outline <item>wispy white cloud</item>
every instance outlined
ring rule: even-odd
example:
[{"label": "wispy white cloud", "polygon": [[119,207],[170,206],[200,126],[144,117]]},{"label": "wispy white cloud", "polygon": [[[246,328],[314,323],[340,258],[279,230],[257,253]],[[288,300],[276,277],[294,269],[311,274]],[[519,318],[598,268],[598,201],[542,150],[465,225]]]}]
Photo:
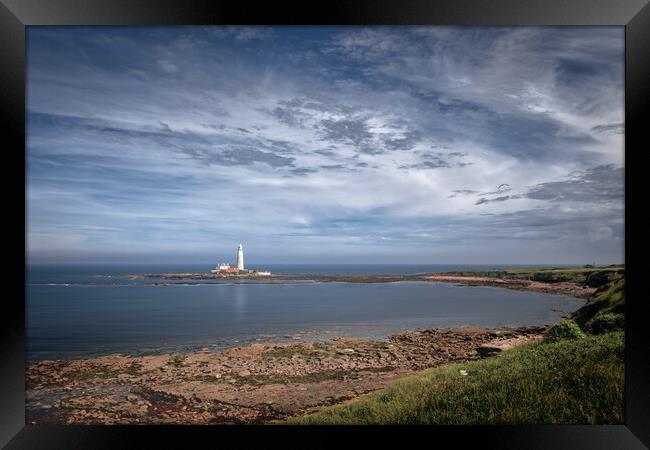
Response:
[{"label": "wispy white cloud", "polygon": [[209,258],[217,247],[245,240],[261,259],[357,258],[358,262],[408,256],[422,262],[494,262],[533,262],[594,260],[616,261],[622,259],[623,69],[623,35],[621,29],[385,27],[312,29],[240,27],[186,27],[163,29],[30,29],[28,52],[28,241],[30,257],[37,259],[118,258],[120,254],[157,258]]}]

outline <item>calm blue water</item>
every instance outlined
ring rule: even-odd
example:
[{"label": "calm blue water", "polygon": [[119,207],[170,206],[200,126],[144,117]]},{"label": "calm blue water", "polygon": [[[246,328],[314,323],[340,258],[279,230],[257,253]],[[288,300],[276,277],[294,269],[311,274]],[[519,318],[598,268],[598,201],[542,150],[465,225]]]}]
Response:
[{"label": "calm blue water", "polygon": [[[194,350],[201,347],[223,348],[261,340],[288,340],[287,336],[297,332],[314,331],[313,338],[324,338],[334,335],[383,339],[392,333],[423,328],[461,326],[505,326],[538,325],[555,322],[563,315],[580,307],[584,301],[568,297],[487,287],[470,287],[447,283],[408,282],[384,283],[245,282],[199,282],[194,285],[150,286],[151,280],[130,280],[123,277],[132,273],[203,272],[211,268],[204,265],[90,265],[30,266],[27,275],[27,359],[75,358],[112,353],[135,354]],[[260,267],[276,273],[343,274],[400,274],[489,268],[493,266],[428,265],[401,266],[387,265],[265,265]]]}]

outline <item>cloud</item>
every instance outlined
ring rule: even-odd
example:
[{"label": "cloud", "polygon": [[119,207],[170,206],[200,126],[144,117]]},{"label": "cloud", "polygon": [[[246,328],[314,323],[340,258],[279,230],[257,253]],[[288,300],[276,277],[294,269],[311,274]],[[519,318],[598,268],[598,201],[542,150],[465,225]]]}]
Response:
[{"label": "cloud", "polygon": [[475,202],[475,205],[479,205],[487,203],[497,202],[501,202],[514,199],[518,199],[522,197],[519,195],[508,195],[506,196],[502,196],[496,197],[489,199],[485,198],[481,198]]},{"label": "cloud", "polygon": [[503,184],[502,182],[497,188],[497,190],[488,192],[484,192],[480,194],[480,195],[484,196],[498,194],[505,192],[511,191],[513,189],[507,184]]},{"label": "cloud", "polygon": [[451,167],[449,162],[443,160],[438,158],[434,160],[430,161],[424,161],[419,163],[408,165],[399,166],[402,169],[428,169],[443,168],[447,168]]},{"label": "cloud", "polygon": [[305,119],[308,115],[299,111],[296,111],[289,108],[276,107],[269,113],[281,122],[291,127],[302,127]]},{"label": "cloud", "polygon": [[[233,146],[229,146],[218,151],[211,152],[193,149],[185,149],[184,152],[189,156],[200,160],[210,164],[227,165],[250,165],[256,163],[262,163],[274,168],[281,167],[293,166],[294,158],[289,158],[272,153],[261,151],[255,148],[238,145]],[[303,170],[308,169],[292,169],[292,172]],[[303,172],[298,173],[303,174]]]},{"label": "cloud", "polygon": [[159,121],[159,123],[163,131],[170,133],[172,133],[173,132],[169,126],[169,125],[163,122]]},{"label": "cloud", "polygon": [[159,60],[158,63],[158,67],[164,72],[169,74],[173,74],[177,73],[181,70],[180,69],[177,65],[172,62],[168,60]]},{"label": "cloud", "polygon": [[557,28],[490,28],[416,27],[405,29],[389,27],[376,27],[340,33],[329,50],[365,64],[364,75],[384,90],[398,86],[427,105],[419,114],[436,125],[435,115],[452,118],[460,127],[444,130],[479,140],[494,150],[519,158],[553,160],[581,157],[581,152],[564,152],[567,146],[587,148],[598,144],[589,136],[589,129],[597,124],[600,117],[622,118],[623,36],[620,29],[577,30]]},{"label": "cloud", "polygon": [[247,247],[277,261],[387,261],[408,259],[423,262],[480,261],[497,255],[505,261],[529,263],[533,257],[550,261],[621,260],[623,244],[623,31],[616,28],[337,27],[310,28],[270,27],[74,28],[28,29],[27,166],[28,243],[30,257],[52,260],[142,258],[152,260],[213,260],[215,250],[247,237]]},{"label": "cloud", "polygon": [[565,201],[595,203],[605,204],[605,202],[615,202],[622,205],[624,197],[624,168],[611,165],[602,165],[576,174],[571,178],[562,181],[548,182],[539,184],[530,189],[526,195],[528,198],[556,202]]},{"label": "cloud", "polygon": [[624,124],[608,124],[598,125],[591,128],[591,130],[597,133],[605,133],[620,134],[624,134]]},{"label": "cloud", "polygon": [[473,194],[478,192],[474,190],[465,189],[461,189],[459,190],[451,190],[452,194],[447,197],[448,198],[454,198],[460,195],[462,195],[463,196]]},{"label": "cloud", "polygon": [[364,120],[354,120],[350,119],[334,120],[327,119],[320,122],[320,126],[324,140],[329,140],[337,142],[341,142],[354,144],[356,146],[362,146],[368,142],[372,137],[371,133],[368,131],[368,127]]},{"label": "cloud", "polygon": [[337,164],[333,165],[322,165],[319,167],[328,170],[341,170],[346,168],[347,167],[341,164]]},{"label": "cloud", "polygon": [[384,139],[383,143],[385,147],[391,150],[411,150],[417,143],[421,141],[421,132],[415,131],[407,131],[403,136],[395,137],[394,135]]},{"label": "cloud", "polygon": [[[476,201],[476,205],[494,202],[501,202],[515,199],[526,198],[551,202],[590,204],[605,206],[611,203],[622,206],[624,198],[624,172],[622,167],[616,167],[610,164],[596,167],[581,171],[572,173],[570,177],[564,180],[541,183],[531,187],[521,194],[501,196],[490,198],[483,197]],[[495,191],[479,194],[483,196],[498,194],[513,190],[509,187]]]},{"label": "cloud", "polygon": [[289,172],[295,175],[302,176],[309,174],[318,172],[318,170],[317,169],[309,168],[303,168],[305,167],[301,168],[291,169]]},{"label": "cloud", "polygon": [[448,168],[457,168],[464,167],[472,163],[462,161],[462,157],[466,154],[458,152],[445,153],[435,152],[424,152],[419,154],[420,158],[424,160],[414,164],[400,166],[401,169],[425,169]]}]

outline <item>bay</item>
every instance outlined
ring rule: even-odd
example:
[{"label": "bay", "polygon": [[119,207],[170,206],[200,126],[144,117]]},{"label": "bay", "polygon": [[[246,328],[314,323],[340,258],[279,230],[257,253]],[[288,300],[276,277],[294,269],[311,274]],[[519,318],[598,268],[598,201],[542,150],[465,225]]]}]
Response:
[{"label": "bay", "polygon": [[[325,339],[336,335],[385,340],[392,333],[423,328],[470,326],[487,327],[540,325],[553,323],[585,302],[571,297],[488,287],[432,282],[363,283],[275,282],[237,282],[201,283],[167,286],[151,286],[152,280],[131,280],[125,277],[131,273],[205,272],[211,267],[204,265],[114,265],[33,265],[28,267],[26,283],[27,299],[27,356],[29,360],[79,358],[115,353],[142,354],[165,352],[188,352],[204,347],[219,349],[261,341],[288,341],[296,332],[309,339]],[[401,274],[493,268],[498,266],[426,265],[268,265],[259,267],[277,273],[306,274]]]}]

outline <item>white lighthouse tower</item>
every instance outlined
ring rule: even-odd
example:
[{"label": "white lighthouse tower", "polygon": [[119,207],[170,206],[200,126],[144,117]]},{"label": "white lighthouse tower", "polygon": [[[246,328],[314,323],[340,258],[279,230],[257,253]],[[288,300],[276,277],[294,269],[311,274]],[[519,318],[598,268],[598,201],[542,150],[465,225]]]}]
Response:
[{"label": "white lighthouse tower", "polygon": [[240,243],[238,247],[237,256],[237,266],[238,270],[244,270],[244,266],[243,247],[241,243]]}]

